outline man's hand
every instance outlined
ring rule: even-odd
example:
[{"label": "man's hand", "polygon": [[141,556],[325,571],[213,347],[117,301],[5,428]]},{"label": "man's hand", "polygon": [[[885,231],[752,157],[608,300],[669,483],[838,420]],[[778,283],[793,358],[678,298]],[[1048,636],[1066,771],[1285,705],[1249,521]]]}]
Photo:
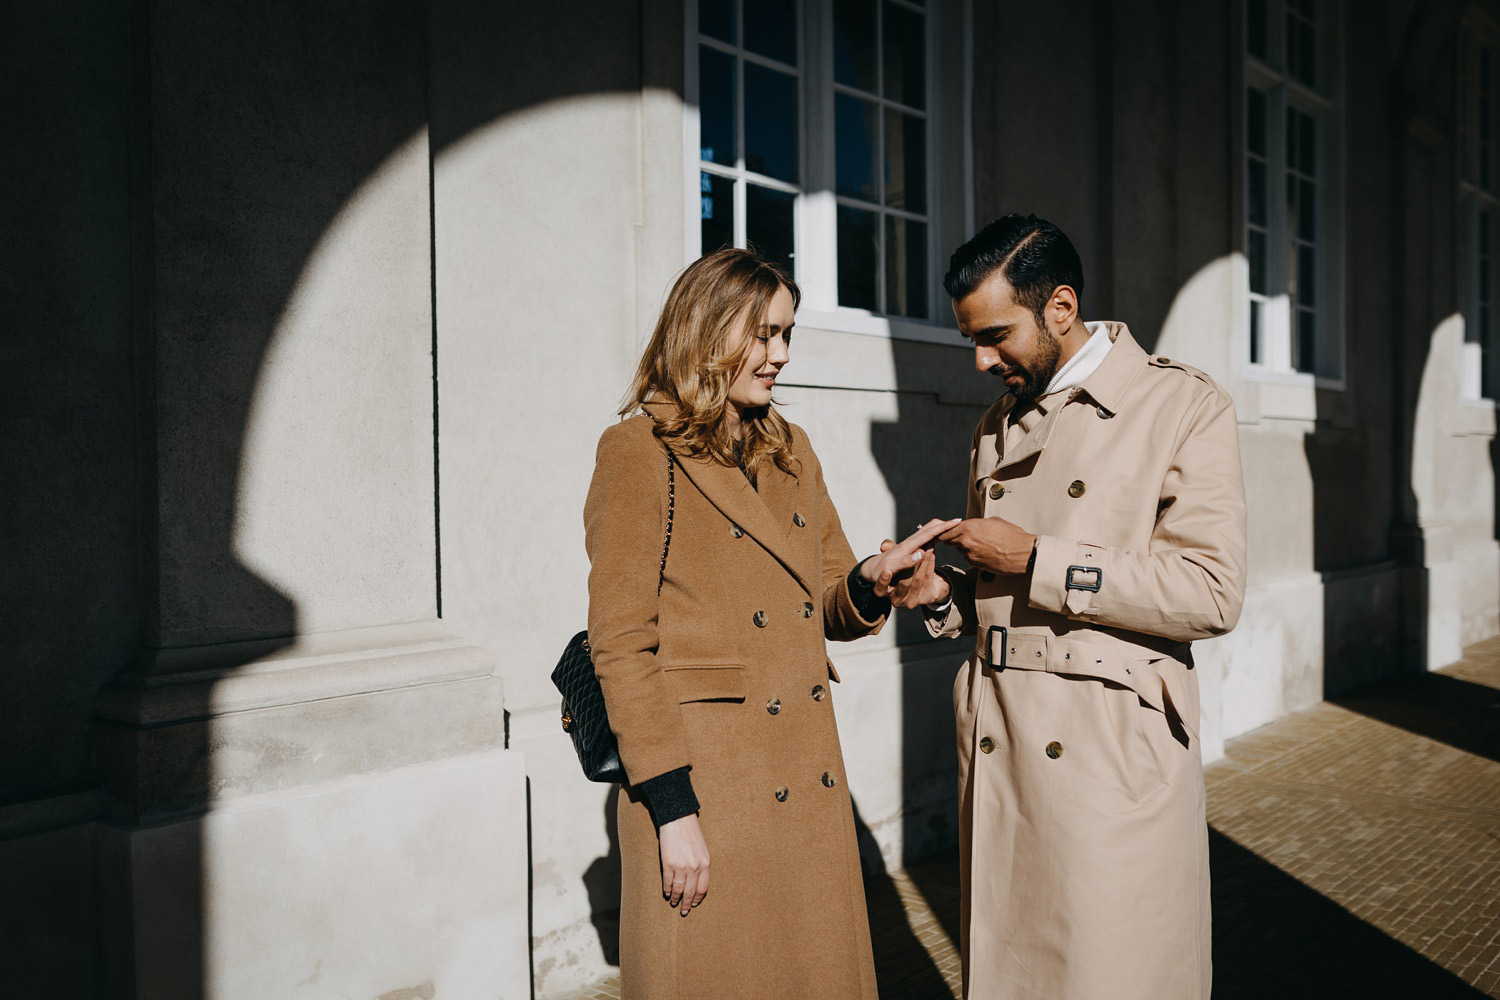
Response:
[{"label": "man's hand", "polygon": [[1036,536],[999,517],[964,519],[937,537],[954,548],[976,567],[1006,574],[1020,574],[1026,571],[1036,540]]}]

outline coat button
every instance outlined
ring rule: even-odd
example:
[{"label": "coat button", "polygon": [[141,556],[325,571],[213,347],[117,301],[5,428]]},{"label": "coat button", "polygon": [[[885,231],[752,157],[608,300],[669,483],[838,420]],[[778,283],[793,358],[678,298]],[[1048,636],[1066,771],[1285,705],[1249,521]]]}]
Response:
[{"label": "coat button", "polygon": [[821,776],[821,783],[826,787],[831,788],[836,785],[836,778],[828,772],[824,772]]},{"label": "coat button", "polygon": [[753,621],[756,627],[760,628],[764,628],[768,621],[768,617],[763,610],[757,610],[753,616]]},{"label": "coat button", "polygon": [[810,602],[804,602],[802,610],[802,616],[805,618],[811,618],[815,611],[814,605]]},{"label": "coat button", "polygon": [[993,739],[989,737],[983,737],[979,742],[980,751],[986,754],[992,753],[995,747]]},{"label": "coat button", "polygon": [[781,711],[781,703],[779,699],[773,698],[766,703],[766,708],[769,714],[776,715]]},{"label": "coat button", "polygon": [[778,786],[774,792],[774,796],[778,802],[785,802],[789,795],[789,790],[787,786]]},{"label": "coat button", "polygon": [[1075,480],[1069,486],[1067,490],[1070,497],[1077,498],[1084,495],[1086,488],[1085,483],[1081,480]]},{"label": "coat button", "polygon": [[1063,751],[1062,745],[1058,741],[1053,741],[1047,745],[1045,751],[1048,757],[1052,759],[1057,759],[1062,755]]},{"label": "coat button", "polygon": [[1096,410],[1097,417],[1101,419],[1109,419],[1113,417],[1115,413],[1101,407]]},{"label": "coat button", "polygon": [[826,690],[823,685],[819,684],[814,686],[811,691],[811,696],[814,701],[823,701],[826,697]]},{"label": "coat button", "polygon": [[1006,491],[1005,485],[998,483],[994,483],[989,490],[989,495],[991,499],[1000,499]]},{"label": "coat button", "polygon": [[743,529],[736,524],[731,523],[729,531],[732,537],[738,539],[743,537],[745,533]]},{"label": "coat button", "polygon": [[1171,364],[1171,359],[1165,356],[1158,356],[1157,361],[1161,364]]},{"label": "coat button", "polygon": [[794,524],[798,527],[805,527],[806,523],[802,516],[798,513],[794,513],[792,519]]}]

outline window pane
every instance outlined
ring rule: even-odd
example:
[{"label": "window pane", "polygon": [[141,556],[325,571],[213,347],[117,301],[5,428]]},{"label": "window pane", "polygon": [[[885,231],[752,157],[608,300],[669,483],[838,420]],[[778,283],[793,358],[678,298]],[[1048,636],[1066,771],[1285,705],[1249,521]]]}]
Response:
[{"label": "window pane", "polygon": [[1263,226],[1267,224],[1267,200],[1268,193],[1266,164],[1260,160],[1252,159],[1247,162],[1247,219],[1254,225]]},{"label": "window pane", "polygon": [[735,61],[734,57],[707,47],[699,48],[700,159],[725,165],[733,165],[736,158]]},{"label": "window pane", "polygon": [[746,192],[746,232],[748,244],[759,250],[770,259],[778,261],[794,272],[794,238],[793,209],[795,195],[747,183]]},{"label": "window pane", "polygon": [[887,1],[884,5],[884,42],[885,48],[884,77],[885,97],[918,108],[925,107],[925,16]]},{"label": "window pane", "polygon": [[886,205],[921,214],[926,213],[925,132],[925,121],[887,107],[886,115],[884,192]]},{"label": "window pane", "polygon": [[1267,0],[1250,0],[1247,4],[1247,46],[1250,53],[1264,61],[1269,59],[1268,30],[1269,17]]},{"label": "window pane", "polygon": [[878,105],[845,94],[837,94],[835,98],[836,156],[836,190],[839,195],[875,202],[879,199],[875,186],[878,167]]},{"label": "window pane", "polygon": [[745,47],[749,50],[790,65],[795,65],[797,61],[796,42],[796,0],[748,0],[744,8]]},{"label": "window pane", "polygon": [[1296,236],[1310,242],[1316,242],[1317,236],[1316,220],[1318,207],[1315,184],[1309,180],[1298,181],[1299,192]]},{"label": "window pane", "polygon": [[746,168],[780,180],[796,182],[798,178],[797,115],[796,100],[797,80],[790,75],[747,62],[744,67]]},{"label": "window pane", "polygon": [[1297,268],[1296,301],[1302,306],[1313,307],[1317,306],[1317,270],[1316,266],[1317,254],[1314,248],[1303,246],[1296,250]]},{"label": "window pane", "polygon": [[708,253],[734,243],[733,210],[733,180],[703,172],[700,175],[701,205],[701,252]]},{"label": "window pane", "polygon": [[1262,354],[1262,340],[1264,301],[1252,300],[1250,304],[1250,359],[1252,363],[1263,363]]},{"label": "window pane", "polygon": [[698,0],[698,29],[700,33],[732,44],[736,42],[735,31],[734,0]]},{"label": "window pane", "polygon": [[1247,147],[1250,153],[1263,157],[1267,157],[1267,97],[1266,92],[1251,88],[1247,94]]},{"label": "window pane", "polygon": [[1267,241],[1264,232],[1250,231],[1247,237],[1247,253],[1249,268],[1250,291],[1260,294],[1267,294],[1266,284],[1267,264]]},{"label": "window pane", "polygon": [[1299,372],[1313,373],[1316,367],[1316,314],[1309,310],[1296,310],[1297,327],[1296,334],[1296,358],[1295,367]]},{"label": "window pane", "polygon": [[1316,120],[1312,115],[1294,111],[1300,132],[1298,146],[1299,158],[1295,165],[1300,171],[1310,177],[1315,177],[1317,173],[1317,137]]},{"label": "window pane", "polygon": [[926,250],[927,228],[926,224],[886,215],[885,259],[886,263],[886,313],[915,318],[927,318],[927,255]]},{"label": "window pane", "polygon": [[1317,29],[1314,25],[1314,3],[1300,4],[1294,2],[1287,4],[1287,70],[1309,87],[1317,87]]},{"label": "window pane", "polygon": [[878,217],[875,213],[840,205],[837,210],[838,277],[838,302],[843,306],[877,310]]},{"label": "window pane", "polygon": [[871,93],[877,92],[875,0],[834,0],[834,75],[836,81]]}]

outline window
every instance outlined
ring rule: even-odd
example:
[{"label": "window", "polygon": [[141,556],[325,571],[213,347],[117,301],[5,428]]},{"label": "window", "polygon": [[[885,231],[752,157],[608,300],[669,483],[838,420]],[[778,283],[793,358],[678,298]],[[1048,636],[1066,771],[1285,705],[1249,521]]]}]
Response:
[{"label": "window", "polygon": [[876,333],[875,325],[932,324],[939,279],[933,264],[969,235],[968,174],[964,132],[968,97],[962,0],[687,0],[689,104],[696,108],[697,137],[690,163],[697,226],[687,248],[690,258],[724,245],[752,245],[790,264],[821,324]]},{"label": "window", "polygon": [[1494,400],[1496,392],[1496,362],[1494,349],[1496,333],[1497,236],[1500,232],[1500,172],[1495,161],[1498,75],[1496,30],[1476,14],[1461,28],[1458,72],[1459,175],[1462,304],[1465,331],[1460,373],[1460,390],[1462,398]]},{"label": "window", "polygon": [[701,244],[704,253],[723,246],[752,244],[795,269],[794,208],[802,174],[799,148],[801,113],[799,57],[802,44],[796,0],[698,0],[698,72]]},{"label": "window", "polygon": [[1337,380],[1342,371],[1340,177],[1340,119],[1335,101],[1338,67],[1336,11],[1330,0],[1246,0],[1246,82],[1244,96],[1244,244],[1248,267],[1248,360],[1254,368],[1277,373],[1300,373]]}]

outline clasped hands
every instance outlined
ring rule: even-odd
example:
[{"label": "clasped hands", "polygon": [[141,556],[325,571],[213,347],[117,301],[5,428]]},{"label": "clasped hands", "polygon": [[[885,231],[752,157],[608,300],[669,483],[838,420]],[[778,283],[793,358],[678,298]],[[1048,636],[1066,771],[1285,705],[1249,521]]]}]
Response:
[{"label": "clasped hands", "polygon": [[956,549],[973,566],[997,573],[1018,574],[1025,572],[1037,537],[1002,517],[929,520],[900,543],[887,539],[882,542],[879,555],[866,560],[859,566],[862,577],[872,583],[878,595],[887,597],[895,607],[912,608],[944,602],[951,596],[949,583],[936,569],[933,545],[939,540]]}]

